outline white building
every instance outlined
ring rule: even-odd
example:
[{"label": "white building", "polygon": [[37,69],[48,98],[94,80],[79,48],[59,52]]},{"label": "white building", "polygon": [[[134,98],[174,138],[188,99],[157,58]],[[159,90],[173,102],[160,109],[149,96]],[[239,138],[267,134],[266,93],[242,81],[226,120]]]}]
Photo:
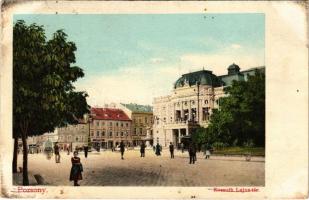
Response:
[{"label": "white building", "polygon": [[218,76],[214,75],[211,71],[205,70],[198,71],[186,74],[184,74],[175,82],[173,91],[171,95],[155,98],[154,97],[153,106],[154,123],[153,127],[154,143],[158,143],[165,147],[169,145],[170,142],[177,144],[181,143],[181,137],[191,135],[197,127],[208,127],[210,116],[212,114],[212,110],[218,108],[220,104],[219,99],[225,95],[223,89],[226,86],[231,85],[233,80],[246,80],[248,74],[254,74],[255,70],[265,70],[265,67],[255,68],[241,72],[239,66],[233,64],[228,67],[228,75]]}]

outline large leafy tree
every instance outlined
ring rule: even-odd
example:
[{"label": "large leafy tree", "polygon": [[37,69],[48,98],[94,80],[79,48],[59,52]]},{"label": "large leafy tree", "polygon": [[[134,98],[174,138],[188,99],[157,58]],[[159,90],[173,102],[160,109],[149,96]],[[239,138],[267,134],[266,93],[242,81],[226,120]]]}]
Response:
[{"label": "large leafy tree", "polygon": [[[29,185],[28,174],[27,139],[28,136],[38,135],[52,131],[57,127],[69,124],[74,124],[78,123],[78,119],[83,117],[84,114],[89,112],[89,107],[86,101],[87,94],[84,92],[76,92],[73,83],[79,78],[84,76],[83,70],[76,66],[71,66],[75,61],[75,55],[76,47],[74,43],[67,41],[67,35],[61,30],[56,31],[53,35],[51,39],[47,41],[43,27],[35,24],[26,25],[24,21],[17,21],[14,26],[13,33],[13,137],[16,142],[18,138],[22,138],[23,148],[23,185]],[[13,172],[16,167],[17,154],[14,153],[13,164]]]},{"label": "large leafy tree", "polygon": [[220,106],[219,110],[215,110],[211,117],[209,125],[206,132],[206,141],[210,141],[212,143],[218,142],[230,145],[238,145],[240,146],[249,144],[259,146],[265,146],[265,73],[256,70],[254,75],[249,76],[247,81],[234,81],[232,85],[224,89],[227,96],[220,99]]}]

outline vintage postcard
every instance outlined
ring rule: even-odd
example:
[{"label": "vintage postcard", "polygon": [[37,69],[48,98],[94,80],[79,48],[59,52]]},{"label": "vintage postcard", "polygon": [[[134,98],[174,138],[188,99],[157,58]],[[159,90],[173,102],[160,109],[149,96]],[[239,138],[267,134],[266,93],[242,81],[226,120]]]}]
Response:
[{"label": "vintage postcard", "polygon": [[308,198],[308,75],[307,2],[205,1],[188,2],[166,1],[28,1],[4,1],[2,5],[1,26],[1,155],[1,196],[8,198],[29,198],[170,199],[206,199],[229,198],[237,199]]}]

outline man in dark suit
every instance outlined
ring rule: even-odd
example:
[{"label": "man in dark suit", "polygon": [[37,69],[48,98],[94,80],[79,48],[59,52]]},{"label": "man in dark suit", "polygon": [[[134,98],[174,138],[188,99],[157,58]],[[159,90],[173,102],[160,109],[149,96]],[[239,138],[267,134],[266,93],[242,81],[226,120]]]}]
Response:
[{"label": "man in dark suit", "polygon": [[172,142],[171,141],[169,147],[171,159],[175,158],[174,157],[174,146]]},{"label": "man in dark suit", "polygon": [[121,157],[122,161],[124,159],[123,154],[124,156],[125,146],[124,144],[123,141],[121,141],[119,147],[120,147]]},{"label": "man in dark suit", "polygon": [[55,159],[56,163],[60,163],[60,151],[59,147],[57,143],[55,143],[54,148]]},{"label": "man in dark suit", "polygon": [[196,156],[196,150],[195,146],[193,142],[192,141],[189,145],[189,150],[188,148],[189,152],[190,162],[189,164],[194,164],[196,160],[195,154]]},{"label": "man in dark suit", "polygon": [[86,144],[84,147],[84,152],[85,158],[87,158],[88,152],[88,146]]},{"label": "man in dark suit", "polygon": [[140,149],[141,157],[145,157],[145,150],[146,146],[144,142],[143,141],[140,147]]}]

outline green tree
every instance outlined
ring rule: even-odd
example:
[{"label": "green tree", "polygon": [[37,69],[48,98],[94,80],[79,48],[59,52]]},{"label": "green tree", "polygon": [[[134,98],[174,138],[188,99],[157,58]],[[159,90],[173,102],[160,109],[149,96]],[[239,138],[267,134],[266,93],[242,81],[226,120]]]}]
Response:
[{"label": "green tree", "polygon": [[[89,112],[89,107],[86,101],[87,94],[84,92],[76,92],[72,83],[79,78],[84,76],[83,70],[76,66],[71,66],[75,61],[75,55],[76,47],[74,43],[67,41],[67,35],[61,30],[56,31],[51,39],[47,41],[43,27],[33,24],[27,26],[24,21],[18,21],[14,24],[13,33],[13,139],[21,137],[23,145],[23,185],[29,185],[28,172],[28,158],[27,137],[41,134],[52,131],[57,127],[63,126],[67,124],[74,124],[78,123],[78,119],[82,118],[84,114]],[[13,162],[13,167],[16,159],[18,155],[14,155]]]},{"label": "green tree", "polygon": [[201,127],[199,127],[199,129],[198,127],[192,135],[192,141],[196,144],[199,149],[200,149],[201,146],[204,142],[205,144],[206,138],[206,129]]},{"label": "green tree", "polygon": [[265,74],[257,70],[256,70],[254,75],[248,77],[248,81],[234,81],[232,86],[225,88],[225,93],[229,95],[226,97],[220,98],[220,110],[214,110],[208,129],[209,134],[213,136],[213,141],[225,143],[232,145],[242,145],[254,142],[253,143],[258,146],[265,146]]}]

